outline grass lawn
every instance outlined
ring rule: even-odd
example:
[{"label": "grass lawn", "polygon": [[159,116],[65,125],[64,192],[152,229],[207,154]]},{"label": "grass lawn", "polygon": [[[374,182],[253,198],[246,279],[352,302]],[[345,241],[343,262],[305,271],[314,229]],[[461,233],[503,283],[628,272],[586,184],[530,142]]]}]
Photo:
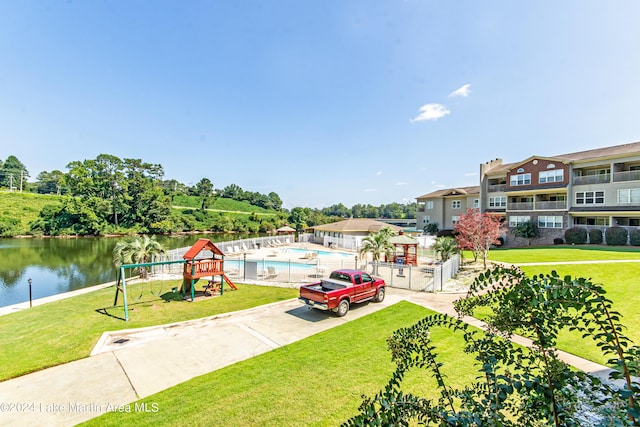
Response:
[{"label": "grass lawn", "polygon": [[[158,405],[158,413],[110,413],[90,421],[86,425],[104,426],[139,425],[155,425],[208,426],[217,425],[240,426],[250,425],[271,426],[317,426],[338,425],[357,413],[363,394],[371,396],[384,387],[394,368],[385,340],[396,329],[411,325],[431,312],[424,308],[407,302],[401,302],[385,309],[305,339],[194,379],[149,397],[140,401]],[[478,368],[473,365],[473,358],[462,352],[464,342],[461,336],[442,329],[433,331],[432,336],[439,343],[441,358],[452,384],[460,385],[470,382],[477,376]],[[428,397],[438,397],[435,381],[426,371],[412,372],[406,380],[404,390]]]},{"label": "grass lawn", "polygon": [[[579,277],[590,278],[595,283],[603,285],[607,292],[607,297],[613,301],[613,309],[621,313],[622,317],[621,323],[628,326],[624,333],[636,343],[640,345],[640,330],[637,326],[640,322],[640,284],[637,279],[640,275],[640,263],[606,263],[602,264],[583,264],[544,266],[522,266],[523,271],[529,275],[549,273],[553,270],[557,271],[561,276],[569,275],[573,277]],[[582,338],[580,333],[564,331],[559,336],[559,348],[563,350],[579,356],[606,365],[606,358],[599,351],[593,341]]]},{"label": "grass lawn", "polygon": [[[489,252],[488,259],[502,262],[518,264],[522,263],[543,262],[555,262],[605,260],[622,260],[635,259],[640,260],[640,247],[623,246],[587,245],[582,246],[560,246],[525,248],[503,249],[494,249]],[[470,254],[465,254],[466,259],[472,258]]]},{"label": "grass lawn", "polygon": [[[88,356],[102,333],[107,331],[142,327],[200,318],[249,308],[273,302],[286,300],[297,296],[297,289],[244,285],[240,284],[237,291],[226,291],[222,297],[216,297],[191,303],[180,298],[180,294],[167,293],[156,297],[147,288],[140,300],[130,299],[129,322],[125,322],[121,295],[117,307],[112,306],[116,289],[112,287],[71,298],[53,302],[0,317],[0,381]],[[134,285],[129,294],[137,297]],[[149,289],[154,290],[152,283]]]}]

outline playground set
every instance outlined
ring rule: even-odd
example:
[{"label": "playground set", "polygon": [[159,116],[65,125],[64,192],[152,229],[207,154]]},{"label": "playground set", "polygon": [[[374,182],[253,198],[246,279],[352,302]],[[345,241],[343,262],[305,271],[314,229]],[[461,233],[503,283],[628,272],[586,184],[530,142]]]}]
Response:
[{"label": "playground set", "polygon": [[[208,239],[201,238],[184,254],[182,260],[129,264],[123,264],[119,267],[114,305],[117,305],[118,295],[122,291],[124,301],[125,321],[129,321],[127,290],[127,281],[135,277],[130,273],[136,269],[143,271],[156,271],[160,268],[161,276],[166,278],[164,271],[167,265],[183,264],[182,273],[182,282],[180,291],[184,299],[189,292],[191,296],[190,301],[193,302],[195,298],[195,284],[202,278],[209,277],[207,284],[204,288],[205,294],[214,295],[216,292],[223,296],[225,281],[231,289],[237,290],[236,286],[227,276],[224,271],[224,253],[212,242]],[[204,250],[212,253],[211,257],[198,257]],[[162,284],[155,293],[153,289],[149,290],[158,297],[162,291]],[[145,288],[141,285],[139,300]],[[126,274],[128,270],[130,274],[128,280]],[[219,281],[215,280],[216,276],[219,276]]]}]

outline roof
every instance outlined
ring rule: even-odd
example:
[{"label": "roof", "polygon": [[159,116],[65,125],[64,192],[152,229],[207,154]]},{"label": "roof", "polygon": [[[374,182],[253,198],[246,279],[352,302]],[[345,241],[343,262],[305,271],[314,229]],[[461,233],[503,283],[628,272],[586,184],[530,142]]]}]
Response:
[{"label": "roof", "polygon": [[183,255],[183,259],[192,260],[203,250],[207,250],[212,252],[215,254],[222,256],[224,255],[222,251],[210,240],[205,238],[201,238]]},{"label": "roof", "polygon": [[295,232],[295,229],[289,226],[284,226],[277,229],[276,232]]},{"label": "roof", "polygon": [[315,230],[335,232],[376,232],[385,227],[397,232],[403,230],[403,228],[372,219],[366,218],[351,218],[349,219],[327,224],[310,227]]},{"label": "roof", "polygon": [[418,240],[414,238],[407,235],[401,234],[400,235],[394,236],[389,239],[389,243],[393,244],[394,245],[400,245],[400,244],[404,245],[419,244]]},{"label": "roof", "polygon": [[430,198],[450,196],[465,195],[463,196],[472,195],[480,195],[480,186],[472,186],[470,187],[462,187],[439,190],[417,197],[417,199]]},{"label": "roof", "polygon": [[548,156],[532,156],[522,161],[506,164],[499,165],[487,171],[487,174],[492,174],[509,171],[515,167],[533,159],[544,159],[569,162],[587,161],[602,158],[612,158],[626,156],[632,154],[640,155],[640,142],[631,143],[606,147],[570,153]]}]

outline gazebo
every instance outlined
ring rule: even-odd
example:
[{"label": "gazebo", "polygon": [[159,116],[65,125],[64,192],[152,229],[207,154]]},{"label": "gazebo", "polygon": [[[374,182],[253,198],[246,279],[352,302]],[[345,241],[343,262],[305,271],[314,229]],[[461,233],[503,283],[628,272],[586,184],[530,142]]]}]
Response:
[{"label": "gazebo", "polygon": [[280,235],[288,235],[293,234],[295,233],[295,229],[289,226],[284,226],[277,229],[276,230],[277,234]]},{"label": "gazebo", "polygon": [[417,252],[418,240],[404,234],[401,230],[398,235],[392,237],[388,240],[395,248],[395,252],[388,261],[394,263],[417,266]]}]

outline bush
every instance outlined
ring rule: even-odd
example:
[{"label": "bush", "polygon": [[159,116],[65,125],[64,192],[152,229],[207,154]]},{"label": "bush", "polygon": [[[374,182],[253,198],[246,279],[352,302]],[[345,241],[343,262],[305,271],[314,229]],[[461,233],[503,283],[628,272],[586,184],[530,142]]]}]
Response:
[{"label": "bush", "polygon": [[454,230],[448,229],[444,229],[439,231],[438,230],[436,237],[455,237],[455,233]]},{"label": "bush", "polygon": [[434,235],[438,233],[439,229],[439,227],[437,223],[428,223],[423,229],[424,233],[428,234],[429,235]]},{"label": "bush", "polygon": [[614,226],[606,229],[605,235],[606,239],[607,245],[612,246],[623,246],[627,244],[628,232],[626,228],[618,226]]},{"label": "bush", "polygon": [[598,229],[590,229],[588,233],[589,235],[589,242],[592,244],[602,244],[603,242],[603,235],[602,230]]},{"label": "bush", "polygon": [[633,229],[630,233],[630,244],[634,246],[640,246],[640,229]]},{"label": "bush", "polygon": [[554,242],[555,245],[560,245],[564,244],[564,240],[561,238],[554,238],[553,242]]},{"label": "bush", "polygon": [[587,230],[582,227],[573,227],[565,230],[565,239],[567,244],[586,244],[587,240]]}]

